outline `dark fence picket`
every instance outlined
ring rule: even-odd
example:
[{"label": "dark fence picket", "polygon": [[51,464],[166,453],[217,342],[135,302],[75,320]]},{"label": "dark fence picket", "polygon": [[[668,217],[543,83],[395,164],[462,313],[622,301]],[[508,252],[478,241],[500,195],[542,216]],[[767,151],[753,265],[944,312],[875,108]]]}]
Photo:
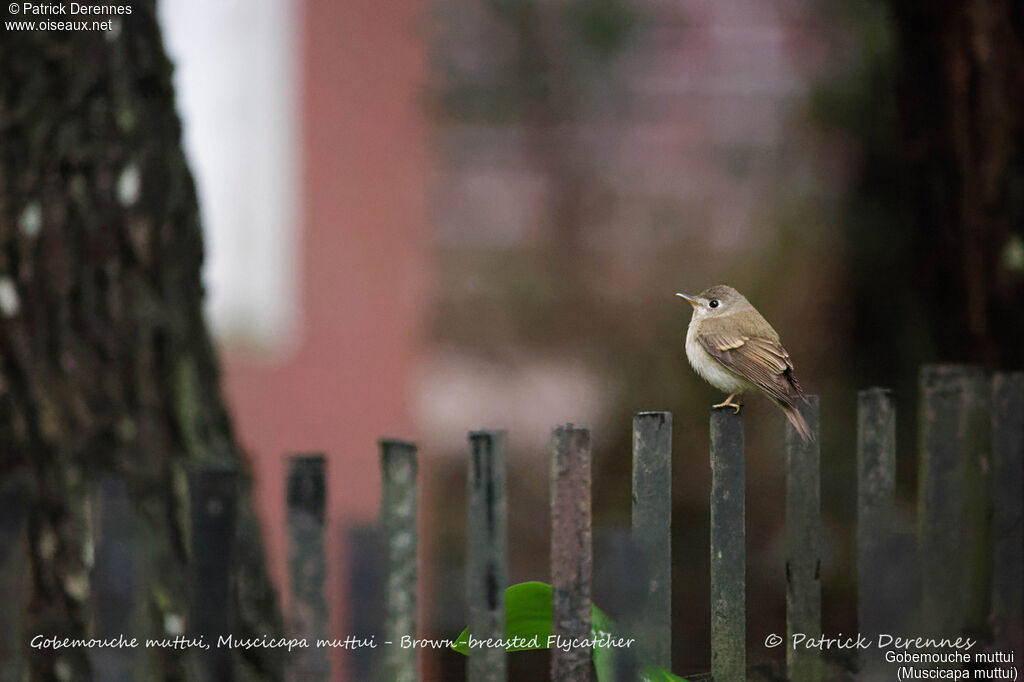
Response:
[{"label": "dark fence picket", "polygon": [[[505,588],[508,582],[507,518],[505,491],[505,450],[506,436],[504,431],[478,431],[469,433],[470,453],[467,480],[467,600],[469,633],[479,640],[505,640]],[[507,679],[506,650],[502,647],[473,647],[470,652],[468,667],[468,682],[502,682]]]},{"label": "dark fence picket", "polygon": [[383,533],[379,522],[354,524],[341,530],[341,545],[348,549],[344,553],[350,578],[347,589],[339,595],[348,614],[348,627],[342,631],[350,636],[359,644],[348,651],[348,667],[352,680],[377,680],[383,678],[379,673],[382,664],[375,652],[382,651],[381,642],[385,619],[382,607],[386,600],[387,565],[386,550]]},{"label": "dark fence picket", "polygon": [[615,623],[615,637],[634,640],[631,646],[617,646],[610,649],[612,682],[636,682],[641,668],[641,660],[638,654],[638,644],[646,635],[647,629],[643,614],[648,588],[648,572],[643,552],[637,547],[631,531],[618,528],[594,528],[594,558],[593,599]]},{"label": "dark fence picket", "polygon": [[[95,636],[104,640],[141,631],[140,604],[143,600],[140,595],[141,583],[137,519],[123,479],[110,475],[103,475],[95,483],[92,504],[92,517],[94,529],[95,560],[90,588]],[[127,647],[90,648],[89,655],[95,678],[114,682],[136,680],[141,669],[144,650]]]},{"label": "dark fence picket", "polygon": [[711,495],[710,506],[711,658],[711,672],[715,680],[741,680],[746,678],[746,607],[745,456],[745,441],[742,417],[728,409],[715,409],[711,411],[710,428]]},{"label": "dark fence picket", "polygon": [[312,645],[293,653],[289,669],[289,678],[295,680],[326,679],[331,672],[326,648],[316,646],[317,641],[326,638],[328,621],[327,604],[324,591],[326,572],[324,527],[326,499],[326,458],[321,454],[289,456],[289,468],[287,476],[287,516],[289,573],[292,601],[289,617],[290,636],[304,638]]},{"label": "dark fence picket", "polygon": [[25,618],[26,608],[31,591],[31,575],[28,545],[29,500],[32,496],[32,478],[27,468],[20,468],[11,472],[0,482],[0,545],[3,549],[0,553],[0,604],[5,605],[0,610],[0,680],[20,680],[28,678],[28,662],[24,656]]},{"label": "dark fence picket", "polygon": [[[568,425],[555,428],[552,435],[553,453],[551,491],[551,576],[553,592],[552,634],[565,640],[589,638],[591,630],[591,614],[593,554],[591,500],[591,447],[589,430]],[[591,678],[591,649],[587,647],[552,648],[551,657],[551,679],[555,682],[589,682]]]},{"label": "dark fence picket", "polygon": [[805,441],[791,424],[787,422],[785,440],[786,500],[785,520],[787,636],[786,657],[789,679],[793,682],[816,682],[822,679],[822,663],[819,649],[793,646],[793,636],[798,633],[815,640],[821,636],[821,576],[822,530],[820,487],[820,408],[818,396],[809,395],[807,404],[800,405],[799,409],[811,432],[812,440]]},{"label": "dark fence picket", "polygon": [[643,663],[671,669],[672,641],[671,534],[672,498],[672,469],[671,465],[672,415],[668,412],[640,412],[633,418],[632,540],[642,558],[646,588],[637,626],[638,656]]},{"label": "dark fence picket", "polygon": [[201,465],[190,473],[191,537],[190,585],[191,593],[191,607],[189,621],[192,638],[203,637],[210,648],[206,649],[193,648],[193,667],[189,678],[207,682],[230,682],[235,679],[232,648],[216,646],[218,637],[232,634],[231,581],[231,569],[234,559],[234,544],[237,516],[238,472],[235,468],[218,465]]},{"label": "dark fence picket", "polygon": [[[1024,372],[996,373],[993,379],[992,448],[992,563],[993,569],[991,590],[992,612],[992,625],[996,649],[1021,652],[1024,648],[1024,599],[1022,581],[1024,573],[1024,501],[1021,496],[1024,489]],[[1024,671],[1019,655],[1016,662],[1018,674]]]},{"label": "dark fence picket", "polygon": [[922,631],[929,636],[955,635],[967,629],[980,630],[985,627],[988,611],[990,581],[988,467],[990,451],[990,386],[981,368],[955,365],[932,365],[922,367],[920,375],[921,405],[921,443],[918,491],[918,533],[922,599]]},{"label": "dark fence picket", "polygon": [[[882,387],[859,391],[857,420],[857,539],[858,632],[873,641],[881,633],[894,631],[890,605],[901,598],[892,588],[899,583],[891,578],[894,572],[891,563],[895,533],[896,433],[896,412],[890,391]],[[887,679],[891,672],[877,652],[859,652],[862,671],[867,679]]]}]

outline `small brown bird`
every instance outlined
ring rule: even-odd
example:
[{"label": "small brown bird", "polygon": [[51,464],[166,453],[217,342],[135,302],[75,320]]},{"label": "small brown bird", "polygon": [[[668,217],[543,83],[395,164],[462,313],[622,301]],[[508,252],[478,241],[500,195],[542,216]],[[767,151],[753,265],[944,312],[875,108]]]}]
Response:
[{"label": "small brown bird", "polygon": [[775,330],[742,294],[729,286],[715,285],[695,296],[677,293],[693,306],[693,314],[688,327],[685,346],[688,359],[696,372],[716,388],[729,394],[725,401],[712,406],[716,408],[733,407],[738,414],[741,404],[732,401],[736,396],[752,390],[762,392],[778,405],[803,439],[810,442],[812,436],[808,426],[797,408],[797,401],[807,402],[806,395],[793,373],[793,365]]}]

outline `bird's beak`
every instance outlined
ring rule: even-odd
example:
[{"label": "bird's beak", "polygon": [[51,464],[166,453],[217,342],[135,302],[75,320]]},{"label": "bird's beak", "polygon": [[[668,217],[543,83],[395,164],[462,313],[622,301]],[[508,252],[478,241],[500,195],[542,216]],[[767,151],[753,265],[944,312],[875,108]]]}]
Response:
[{"label": "bird's beak", "polygon": [[686,300],[691,306],[696,307],[700,304],[694,297],[681,293],[676,293],[675,295],[680,297]]}]

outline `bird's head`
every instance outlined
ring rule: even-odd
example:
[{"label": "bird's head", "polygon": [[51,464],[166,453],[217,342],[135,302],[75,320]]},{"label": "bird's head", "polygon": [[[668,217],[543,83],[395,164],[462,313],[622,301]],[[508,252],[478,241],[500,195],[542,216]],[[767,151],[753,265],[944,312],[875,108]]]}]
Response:
[{"label": "bird's head", "polygon": [[694,319],[722,317],[753,308],[744,296],[734,289],[725,285],[715,285],[694,296],[681,293],[675,294],[688,302],[693,308]]}]

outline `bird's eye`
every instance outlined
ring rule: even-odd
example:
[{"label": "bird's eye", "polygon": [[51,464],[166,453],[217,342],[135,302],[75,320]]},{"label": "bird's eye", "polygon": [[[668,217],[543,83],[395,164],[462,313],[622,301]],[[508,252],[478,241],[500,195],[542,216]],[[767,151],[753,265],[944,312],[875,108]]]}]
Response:
[{"label": "bird's eye", "polygon": [[717,299],[712,299],[714,300],[709,301],[708,306],[713,309],[718,307],[720,303]]}]

